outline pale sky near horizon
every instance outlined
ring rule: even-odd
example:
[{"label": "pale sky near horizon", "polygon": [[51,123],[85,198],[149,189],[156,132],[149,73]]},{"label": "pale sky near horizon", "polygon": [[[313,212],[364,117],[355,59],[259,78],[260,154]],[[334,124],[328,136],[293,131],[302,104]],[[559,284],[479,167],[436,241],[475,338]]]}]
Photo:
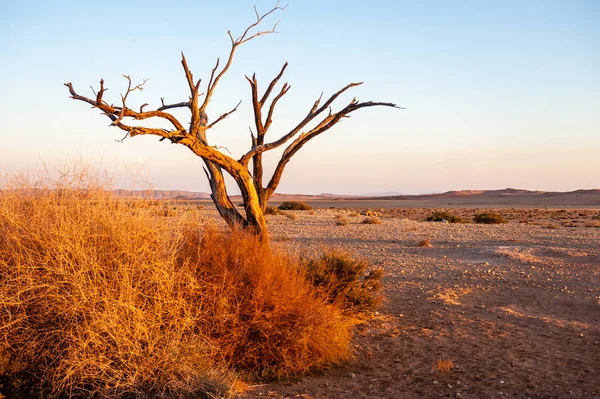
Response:
[{"label": "pale sky near horizon", "polygon": [[[360,110],[305,146],[288,165],[278,192],[359,194],[392,191],[412,194],[463,189],[498,189],[507,187],[551,191],[567,191],[582,188],[600,188],[600,1],[518,1],[345,1],[287,0],[288,7],[266,23],[268,29],[279,18],[278,34],[259,38],[241,46],[230,71],[223,80],[207,110],[213,120],[242,100],[239,110],[209,133],[212,144],[226,147],[237,159],[248,147],[252,117],[249,85],[243,76],[255,72],[262,89],[288,60],[289,66],[282,80],[292,86],[275,113],[270,139],[283,135],[304,117],[322,90],[327,97],[353,80],[366,82],[336,102],[338,110],[352,99],[393,102],[407,109],[371,108]],[[134,181],[150,182],[157,189],[209,190],[200,160],[184,147],[157,141],[157,137],[137,137],[116,143],[124,134],[89,105],[71,100],[63,83],[71,80],[78,93],[91,96],[90,84],[96,88],[101,77],[106,80],[108,102],[117,103],[126,83],[121,74],[129,74],[135,82],[150,77],[143,92],[130,95],[129,105],[134,109],[147,102],[156,109],[164,95],[166,102],[185,101],[188,95],[179,55],[184,50],[191,70],[206,82],[217,57],[226,58],[229,50],[228,29],[236,36],[254,19],[253,3],[263,12],[274,6],[274,1],[141,1],[115,2],[2,0],[0,19],[0,119],[3,123],[0,150],[0,169],[23,169],[81,158],[116,173],[117,186],[131,189]],[[267,158],[267,169],[272,168],[280,154]]]}]

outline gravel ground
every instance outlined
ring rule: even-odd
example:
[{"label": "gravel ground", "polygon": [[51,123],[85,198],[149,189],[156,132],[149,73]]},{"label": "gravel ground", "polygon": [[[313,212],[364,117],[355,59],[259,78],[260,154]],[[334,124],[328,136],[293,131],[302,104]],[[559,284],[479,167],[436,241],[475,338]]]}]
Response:
[{"label": "gravel ground", "polygon": [[[592,227],[567,227],[546,223],[517,223],[531,214],[532,210],[520,210],[511,223],[502,225],[453,224],[424,222],[398,217],[381,217],[381,224],[361,224],[365,217],[353,210],[321,209],[313,212],[289,212],[297,217],[268,216],[268,224],[274,246],[303,255],[317,255],[329,248],[340,249],[384,269],[385,303],[372,319],[356,328],[354,361],[296,381],[285,381],[252,387],[243,397],[306,398],[490,398],[507,397],[530,398],[600,398],[600,229]],[[348,225],[338,226],[336,216],[342,214],[348,219]],[[418,246],[422,240],[429,240],[431,246]],[[215,215],[206,210],[206,218],[214,220]]]}]

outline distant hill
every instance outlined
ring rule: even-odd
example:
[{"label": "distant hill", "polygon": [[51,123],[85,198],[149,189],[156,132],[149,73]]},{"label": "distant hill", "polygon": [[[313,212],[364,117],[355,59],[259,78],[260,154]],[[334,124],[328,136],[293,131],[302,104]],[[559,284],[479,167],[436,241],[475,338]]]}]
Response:
[{"label": "distant hill", "polygon": [[376,193],[369,193],[361,196],[364,197],[385,197],[392,196],[405,195],[405,193],[398,192],[394,191],[386,191],[388,192]]},{"label": "distant hill", "polygon": [[365,200],[381,200],[407,202],[419,202],[426,206],[432,206],[436,204],[484,206],[488,205],[521,206],[600,206],[600,189],[577,190],[569,192],[550,192],[508,188],[497,190],[470,190],[450,191],[443,193],[435,194],[390,196],[365,198]]},{"label": "distant hill", "polygon": [[[533,207],[546,206],[600,206],[600,189],[582,189],[569,192],[550,192],[508,188],[497,190],[458,190],[435,194],[409,195],[341,195],[326,193],[317,195],[295,194],[281,194],[275,193],[271,198],[272,203],[292,200],[310,202],[345,202],[347,207],[352,203],[366,206],[366,202],[390,202],[387,206],[402,207],[408,207],[421,206],[425,207],[462,206],[477,206],[481,207],[492,206],[529,206]],[[161,200],[165,199],[194,200],[210,200],[210,194],[203,192],[194,192],[179,190],[114,190],[115,194],[121,197],[128,197]],[[231,195],[232,200],[241,201],[240,195]]]},{"label": "distant hill", "polygon": [[194,192],[179,190],[131,190],[117,189],[112,191],[116,196],[121,197],[133,198],[154,199],[158,200],[165,199],[184,199],[189,200],[210,199],[210,194],[203,192]]}]

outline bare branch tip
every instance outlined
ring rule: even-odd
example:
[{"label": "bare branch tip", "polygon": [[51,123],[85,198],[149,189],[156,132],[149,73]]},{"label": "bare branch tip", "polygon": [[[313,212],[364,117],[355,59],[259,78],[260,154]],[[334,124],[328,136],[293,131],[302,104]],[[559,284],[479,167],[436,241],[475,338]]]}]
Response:
[{"label": "bare branch tip", "polygon": [[257,20],[258,21],[260,21],[260,16],[257,9],[256,5],[253,6],[254,10]]}]

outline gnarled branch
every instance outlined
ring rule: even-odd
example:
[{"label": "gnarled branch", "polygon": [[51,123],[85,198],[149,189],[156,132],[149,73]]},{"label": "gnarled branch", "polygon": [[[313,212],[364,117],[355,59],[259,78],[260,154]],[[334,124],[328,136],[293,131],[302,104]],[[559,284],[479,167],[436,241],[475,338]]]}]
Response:
[{"label": "gnarled branch", "polygon": [[172,115],[158,109],[153,111],[138,112],[134,111],[126,106],[126,100],[130,92],[141,89],[141,84],[131,88],[131,79],[127,76],[129,82],[127,92],[121,95],[123,106],[121,107],[110,105],[102,100],[102,94],[105,91],[103,78],[100,82],[101,87],[97,95],[96,100],[80,95],[75,91],[71,82],[65,83],[73,99],[85,102],[102,111],[104,115],[111,119],[113,125],[125,130],[122,126],[127,126],[121,123],[124,117],[129,117],[138,120],[142,120],[156,117],[169,121],[177,131],[185,132],[186,130],[180,122]]},{"label": "gnarled branch", "polygon": [[[329,108],[334,101],[343,93],[353,87],[360,86],[362,82],[357,83],[351,83],[346,86],[335,93],[320,107],[319,106],[322,98],[322,94],[315,102],[306,117],[295,127],[289,132],[278,140],[265,144],[259,143],[259,145],[253,148],[240,158],[240,162],[246,165],[254,155],[268,151],[279,147],[287,142],[297,134],[325,110]],[[272,110],[270,110],[268,120],[272,115]]]},{"label": "gnarled branch", "polygon": [[284,11],[285,7],[279,6],[279,2],[276,2],[275,6],[270,10],[260,16],[255,6],[255,13],[257,18],[255,22],[248,26],[241,36],[235,39],[229,30],[228,34],[231,40],[231,49],[226,63],[221,70],[217,73],[219,65],[219,59],[217,62],[211,73],[211,77],[207,88],[205,98],[200,108],[201,112],[204,112],[214,93],[214,91],[222,77],[223,77],[230,68],[235,52],[240,45],[249,41],[257,37],[273,33],[277,33],[276,30],[277,22],[272,30],[259,31],[252,35],[248,36],[250,30],[260,25],[265,18],[277,11]]},{"label": "gnarled branch", "polygon": [[190,104],[189,101],[176,103],[172,104],[165,104],[164,99],[164,97],[161,97],[161,107],[157,108],[158,111],[163,111],[169,109],[187,107],[185,108],[190,108]]},{"label": "gnarled branch", "polygon": [[236,106],[231,110],[222,114],[213,122],[209,125],[207,127],[208,130],[218,123],[237,110],[242,101],[240,100]]},{"label": "gnarled branch", "polygon": [[[376,102],[370,101],[361,103],[354,98],[348,105],[341,110],[335,113],[330,113],[315,127],[309,131],[301,134],[285,149],[280,160],[277,165],[270,181],[266,189],[266,200],[270,197],[278,186],[280,180],[286,165],[297,152],[309,141],[315,137],[328,130],[336,124],[343,118],[347,117],[352,112],[361,108],[377,106],[382,106],[403,109],[395,104],[386,102]],[[357,84],[352,84],[341,90],[344,90]],[[318,112],[321,112],[325,109],[320,107]],[[338,91],[335,96],[339,95]],[[330,103],[329,99],[326,103]]]}]

